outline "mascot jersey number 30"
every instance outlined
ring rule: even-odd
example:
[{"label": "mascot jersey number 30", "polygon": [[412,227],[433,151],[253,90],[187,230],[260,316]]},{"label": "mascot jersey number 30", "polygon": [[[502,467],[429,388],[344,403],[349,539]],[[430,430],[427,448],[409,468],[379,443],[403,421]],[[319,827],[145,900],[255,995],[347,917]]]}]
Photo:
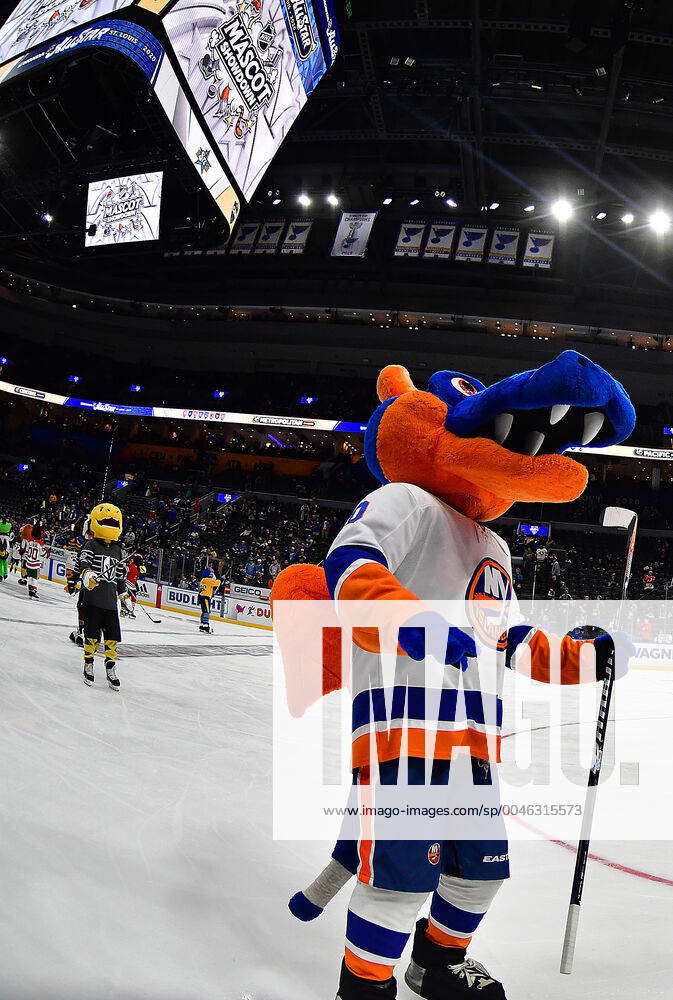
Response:
[{"label": "mascot jersey number 30", "polygon": [[[403,366],[387,366],[378,377],[377,389],[381,404],[370,419],[365,436],[365,458],[371,472],[382,485],[360,503],[335,540],[322,569],[306,565],[289,567],[277,577],[271,602],[301,599],[332,600],[339,614],[344,601],[407,601],[417,609],[399,630],[398,661],[405,656],[406,697],[399,699],[409,728],[404,749],[408,769],[425,754],[423,700],[414,696],[414,668],[422,669],[428,601],[464,601],[485,567],[498,568],[504,596],[511,596],[511,560],[506,544],[482,523],[501,516],[516,501],[569,502],[580,496],[587,483],[587,469],[563,453],[573,446],[606,446],[626,439],[635,425],[635,411],[623,387],[598,365],[572,350],[539,368],[512,376],[489,386],[456,371],[440,371],[430,377],[428,391],[417,390]],[[412,957],[404,979],[411,990],[427,1000],[453,1000],[460,997],[505,998],[503,986],[465,953],[472,937],[509,870],[504,828],[501,840],[431,842],[376,839],[370,831],[356,840],[339,840],[326,871],[290,902],[292,913],[306,921],[318,915],[338,884],[357,876],[347,917],[346,946],[338,992],[339,1000],[378,1000],[396,997],[394,969],[415,926]],[[444,622],[445,677],[433,753],[433,772],[447,767],[456,746],[470,753],[476,781],[498,757],[502,689],[487,693],[470,681],[475,645],[471,635]],[[378,747],[379,781],[400,762],[401,740],[379,739],[381,691],[372,690],[372,657],[378,658],[377,633],[370,628],[354,628],[351,684],[353,701],[353,773],[356,786],[371,782],[368,752],[372,730]],[[550,681],[548,638],[528,625],[510,627],[504,638],[503,663],[510,667],[516,647],[528,646],[532,678]],[[561,683],[579,683],[579,641],[566,636],[560,646]],[[452,692],[461,681],[465,690],[465,710],[458,721]],[[596,641],[595,680],[605,676],[605,657]],[[496,705],[490,732],[484,707],[489,697]],[[429,918],[417,920],[418,911],[432,892]],[[286,666],[288,652],[280,629],[279,638]],[[394,696],[389,733],[396,722]]]}]

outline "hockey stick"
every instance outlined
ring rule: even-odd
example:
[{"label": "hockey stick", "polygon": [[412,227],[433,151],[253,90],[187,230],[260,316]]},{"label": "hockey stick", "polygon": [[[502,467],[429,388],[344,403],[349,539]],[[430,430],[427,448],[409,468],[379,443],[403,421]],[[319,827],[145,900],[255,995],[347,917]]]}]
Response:
[{"label": "hockey stick", "polygon": [[160,618],[153,618],[146,609],[143,604],[137,601],[137,606],[141,608],[141,609],[150,620],[154,624],[158,624],[163,620]]},{"label": "hockey stick", "polygon": [[[588,858],[593,817],[602,764],[603,752],[615,676],[615,658],[614,651],[607,664],[598,714],[593,762],[589,775],[583,815],[565,931],[560,968],[560,973],[569,975],[572,971],[579,920],[581,902]],[[624,508],[609,507],[603,512],[601,523],[605,526],[626,528],[627,544],[621,590],[621,596],[615,627],[619,628],[629,581],[638,520],[636,512]]]}]

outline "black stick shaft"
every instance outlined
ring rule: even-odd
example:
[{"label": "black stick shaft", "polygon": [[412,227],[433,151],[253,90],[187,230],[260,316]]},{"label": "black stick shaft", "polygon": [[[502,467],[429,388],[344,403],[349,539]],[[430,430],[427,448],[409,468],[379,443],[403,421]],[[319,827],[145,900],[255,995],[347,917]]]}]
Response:
[{"label": "black stick shaft", "polygon": [[[579,915],[589,853],[593,817],[602,764],[603,754],[615,677],[615,656],[614,647],[608,659],[597,720],[593,763],[589,774],[585,804],[571,890],[570,902],[567,916],[560,969],[561,974],[572,973],[575,947],[579,923]],[[637,517],[635,513],[627,529],[627,540],[621,597],[616,623],[619,628],[630,576],[637,524]]]}]

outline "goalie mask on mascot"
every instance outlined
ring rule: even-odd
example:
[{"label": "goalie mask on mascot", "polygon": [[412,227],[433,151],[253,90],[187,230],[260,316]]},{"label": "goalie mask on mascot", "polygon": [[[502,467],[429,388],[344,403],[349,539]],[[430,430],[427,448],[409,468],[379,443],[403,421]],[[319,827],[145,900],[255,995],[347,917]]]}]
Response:
[{"label": "goalie mask on mascot", "polygon": [[[396,633],[398,663],[404,659],[404,691],[372,689],[372,678],[381,677],[379,632],[352,622],[353,786],[395,782],[402,755],[410,778],[431,756],[433,779],[444,780],[457,748],[470,755],[475,785],[499,758],[503,669],[515,665],[517,648],[526,647],[528,668],[534,680],[578,683],[587,679],[584,663],[580,678],[580,640],[567,635],[559,643],[560,675],[550,673],[549,637],[527,624],[511,626],[500,637],[500,682],[497,691],[485,691],[476,671],[474,631],[457,628],[423,603],[490,597],[483,581],[488,577],[500,595],[513,604],[510,555],[505,543],[483,523],[503,515],[516,501],[567,502],[580,497],[587,483],[587,469],[564,453],[574,446],[605,447],[625,440],[635,425],[635,411],[623,387],[598,365],[572,350],[539,368],[512,376],[490,386],[456,371],[440,371],[431,376],[427,392],[415,388],[406,369],[392,364],[381,372],[377,386],[380,404],[367,425],[364,458],[381,486],[359,503],[332,545],[323,568],[304,565],[289,567],[278,576],[272,594],[275,621],[291,698],[293,665],[302,654],[288,629],[284,629],[278,601],[303,600],[332,601],[342,623],[352,602],[391,602],[408,610]],[[295,895],[289,907],[300,920],[312,920],[341,886],[356,877],[347,917],[346,946],[338,992],[339,1000],[375,1000],[397,996],[394,968],[414,931],[413,952],[404,980],[413,992],[427,1000],[478,997],[482,1000],[503,1000],[503,986],[466,954],[471,939],[509,870],[504,826],[498,838],[471,841],[378,839],[371,831],[337,842],[329,865],[306,890]],[[429,634],[444,677],[433,745],[424,746],[424,644]],[[325,643],[320,693],[340,687],[340,647]],[[610,644],[595,640],[591,681],[603,678]],[[418,911],[431,893],[430,917],[417,920]],[[464,711],[458,716],[456,690],[465,688]],[[372,744],[377,755],[374,768],[368,754]],[[405,743],[398,738],[403,727],[409,728]],[[496,707],[486,719],[486,703]],[[306,705],[290,706],[299,715]]]}]

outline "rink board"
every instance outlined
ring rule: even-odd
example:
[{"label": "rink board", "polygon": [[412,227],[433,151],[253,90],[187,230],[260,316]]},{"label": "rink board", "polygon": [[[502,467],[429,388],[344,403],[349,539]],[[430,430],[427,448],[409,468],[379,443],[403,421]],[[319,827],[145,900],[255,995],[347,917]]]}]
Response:
[{"label": "rink board", "polygon": [[[216,597],[212,599],[211,618],[217,621],[240,624],[268,630],[272,629],[268,589],[232,584],[233,596]],[[196,617],[200,616],[197,594],[193,591],[148,581],[139,581],[139,601],[146,606],[180,613]],[[635,642],[635,654],[630,668],[649,670],[673,670],[673,643]],[[69,555],[65,550],[53,550],[52,555],[43,568],[48,571],[41,574],[42,578],[65,585],[67,564]]]},{"label": "rink board", "polygon": [[[213,597],[211,604],[211,619],[232,624],[240,624],[256,628],[271,630],[271,613],[268,598],[263,598],[268,592],[260,588],[254,588],[261,597],[257,600],[241,596]],[[198,596],[194,591],[166,585],[158,585],[151,581],[139,581],[138,599],[141,604],[154,608],[199,617],[201,612],[198,603]],[[55,549],[43,566],[42,579],[65,585],[68,562],[71,554],[64,550]],[[238,590],[243,591],[239,585]]]}]

